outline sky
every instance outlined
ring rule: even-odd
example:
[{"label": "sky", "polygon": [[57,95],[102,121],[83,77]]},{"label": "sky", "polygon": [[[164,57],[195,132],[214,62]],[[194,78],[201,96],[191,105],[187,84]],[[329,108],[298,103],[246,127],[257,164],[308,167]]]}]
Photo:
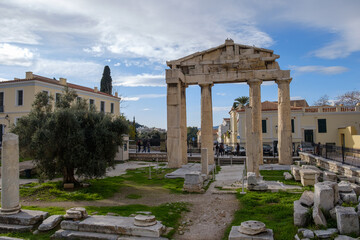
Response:
[{"label": "sky", "polygon": [[[341,1],[325,0],[312,1],[282,0],[225,0],[221,1],[209,0],[178,1],[170,0],[135,0],[131,1],[113,0],[63,0],[59,1],[39,0],[0,0],[0,81],[16,78],[25,78],[25,71],[31,71],[35,74],[51,78],[65,77],[69,82],[90,87],[99,86],[105,64],[110,67],[114,90],[118,91],[122,98],[120,111],[129,119],[135,118],[138,123],[151,127],[166,128],[166,90],[165,77],[166,61],[176,59],[223,44],[226,38],[231,38],[237,43],[271,49],[281,57],[277,60],[282,70],[291,70],[290,94],[292,99],[306,99],[310,105],[326,93],[333,101],[339,95],[351,90],[360,90],[360,1],[356,0]],[[221,124],[223,118],[229,117],[229,111],[235,98],[249,95],[249,90],[247,84],[217,84],[212,89],[214,126]],[[187,90],[187,125],[200,127],[200,86],[189,86]],[[277,86],[274,82],[261,85],[262,101],[277,101]]]}]

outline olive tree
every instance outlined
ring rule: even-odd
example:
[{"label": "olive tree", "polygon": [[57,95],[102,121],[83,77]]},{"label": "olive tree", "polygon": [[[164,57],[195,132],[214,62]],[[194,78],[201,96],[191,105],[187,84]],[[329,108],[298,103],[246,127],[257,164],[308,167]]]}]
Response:
[{"label": "olive tree", "polygon": [[126,121],[123,117],[114,117],[111,115],[98,112],[88,106],[84,100],[74,101],[78,95],[73,90],[65,89],[54,111],[51,111],[52,101],[52,97],[48,97],[46,93],[38,93],[35,100],[30,114],[19,119],[16,126],[11,130],[15,133],[19,135],[20,148],[22,153],[34,158],[38,167],[47,178],[51,179],[60,174],[63,176],[63,182],[78,184],[75,176],[84,176],[90,178],[104,176],[108,167],[114,166],[114,159],[119,145],[122,145],[122,135],[128,132],[128,125]]}]

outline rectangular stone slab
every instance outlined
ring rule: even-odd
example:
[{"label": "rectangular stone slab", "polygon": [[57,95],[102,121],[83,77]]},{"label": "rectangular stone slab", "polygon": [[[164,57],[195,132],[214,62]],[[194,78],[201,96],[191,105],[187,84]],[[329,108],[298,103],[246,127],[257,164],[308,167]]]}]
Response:
[{"label": "rectangular stone slab", "polygon": [[49,214],[48,213],[43,211],[25,210],[21,210],[19,213],[10,215],[1,215],[0,213],[0,223],[6,224],[23,225],[34,225],[40,221],[41,221],[46,218]]},{"label": "rectangular stone slab", "polygon": [[[27,226],[21,225],[5,224],[0,223],[0,233],[15,232],[26,232],[30,231],[33,227],[33,225],[25,225]],[[1,236],[0,238],[1,240]]]},{"label": "rectangular stone slab", "polygon": [[273,240],[273,232],[271,229],[267,229],[267,231],[266,232],[255,235],[249,235],[243,234],[238,231],[238,227],[240,226],[233,226],[229,235],[229,240]]},{"label": "rectangular stone slab", "polygon": [[134,218],[130,217],[110,216],[91,216],[79,223],[78,227],[79,231],[92,232],[104,233],[115,234],[119,234],[135,236],[152,237],[160,237],[164,227],[159,220],[155,225],[147,227],[139,227],[134,225]]}]

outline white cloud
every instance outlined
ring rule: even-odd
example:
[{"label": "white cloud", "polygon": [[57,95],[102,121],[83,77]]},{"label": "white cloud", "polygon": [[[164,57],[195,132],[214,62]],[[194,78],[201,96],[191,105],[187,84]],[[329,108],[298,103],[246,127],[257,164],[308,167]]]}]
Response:
[{"label": "white cloud", "polygon": [[103,66],[93,62],[68,60],[66,61],[57,60],[43,59],[39,59],[35,64],[33,70],[35,74],[41,74],[52,77],[55,76],[64,77],[68,76],[75,77],[79,77],[87,79],[91,81],[93,76],[96,76],[103,71]]},{"label": "white cloud", "polygon": [[21,48],[14,45],[9,44],[5,43],[0,43],[0,64],[7,65],[11,65],[26,66],[26,67],[31,66],[34,55],[28,48]]},{"label": "white cloud", "polygon": [[122,64],[119,62],[117,63],[115,63],[114,66],[120,66]]},{"label": "white cloud", "polygon": [[223,112],[224,111],[228,112],[232,109],[231,108],[230,106],[225,106],[223,107],[213,107],[213,112]]},{"label": "white cloud", "polygon": [[10,79],[1,78],[0,76],[0,82],[9,80]]},{"label": "white cloud", "polygon": [[165,79],[164,75],[154,75],[143,73],[145,74],[140,74],[133,76],[122,76],[117,78],[113,83],[113,85],[117,86],[136,87],[142,86],[143,87],[164,87],[166,86]]},{"label": "white cloud", "polygon": [[143,111],[150,111],[152,109],[146,108],[144,108]]},{"label": "white cloud", "polygon": [[342,73],[348,71],[348,68],[340,66],[333,66],[327,67],[323,66],[312,65],[308,66],[289,66],[290,69],[296,71],[294,72],[303,73],[313,73],[311,72],[317,73],[329,75],[333,75]]},{"label": "white cloud", "polygon": [[102,52],[103,54],[103,50],[101,46],[99,45],[94,46],[89,48],[83,48],[83,51],[88,53],[92,53],[98,56],[99,54],[100,56]]},{"label": "white cloud", "polygon": [[131,97],[123,97],[122,100],[127,101],[137,101],[141,99],[148,99],[159,98],[166,97],[166,94],[142,94],[144,95],[140,95]]},{"label": "white cloud", "polygon": [[221,93],[216,93],[216,95],[222,96],[226,96],[226,93],[219,92]]}]

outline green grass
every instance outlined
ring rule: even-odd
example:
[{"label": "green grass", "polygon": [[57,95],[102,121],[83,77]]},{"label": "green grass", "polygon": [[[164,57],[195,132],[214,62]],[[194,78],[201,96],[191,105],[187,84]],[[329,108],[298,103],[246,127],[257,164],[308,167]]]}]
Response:
[{"label": "green grass", "polygon": [[[257,220],[265,223],[267,228],[273,229],[274,235],[274,239],[281,240],[285,240],[292,239],[297,231],[297,227],[294,226],[293,221],[293,202],[299,199],[301,195],[288,192],[275,192],[277,193],[267,192],[248,192],[244,195],[237,193],[237,197],[240,202],[240,210],[236,211],[235,214],[234,219],[231,225],[232,226],[240,225],[242,222],[250,220]],[[231,229],[229,226],[225,234],[224,240],[227,239]]]},{"label": "green grass", "polygon": [[61,181],[56,182],[38,183],[32,183],[21,187],[20,190],[21,197],[26,197],[31,200],[50,201],[89,201],[105,199],[112,197],[115,193],[120,192],[122,187],[129,186],[138,186],[161,187],[169,190],[173,193],[182,193],[182,190],[184,179],[169,179],[165,178],[165,174],[173,171],[173,169],[161,169],[156,172],[152,167],[152,178],[148,180],[149,172],[149,168],[149,167],[132,170],[128,170],[125,175],[114,177],[108,177],[101,179],[96,179],[88,180],[90,186],[86,188],[77,188],[70,190],[64,190]]},{"label": "green grass", "polygon": [[264,180],[271,181],[278,181],[282,182],[287,185],[295,185],[302,186],[300,182],[296,182],[295,180],[285,180],[284,176],[283,175],[284,172],[289,172],[290,174],[290,171],[280,170],[260,170],[260,173]]},{"label": "green grass", "polygon": [[[85,207],[90,215],[97,211],[97,215],[105,215],[110,212],[116,214],[120,216],[129,216],[139,211],[150,211],[155,216],[157,220],[161,221],[165,226],[175,228],[164,237],[171,238],[180,224],[181,214],[188,211],[188,203],[180,202],[174,203],[168,203],[153,207],[148,206],[144,205],[128,205],[124,206],[104,207],[97,207],[91,206]],[[57,230],[53,230],[46,233],[40,233],[34,236],[31,232],[29,233],[14,233],[0,234],[0,236],[16,237],[28,240],[49,240],[51,235]],[[37,210],[45,211],[50,213],[50,215],[59,214],[65,214],[65,209],[61,207],[44,207],[29,206],[25,207],[21,207],[24,209]]]},{"label": "green grass", "polygon": [[142,196],[137,194],[130,194],[126,196],[126,198],[131,199],[137,199],[142,198]]}]

